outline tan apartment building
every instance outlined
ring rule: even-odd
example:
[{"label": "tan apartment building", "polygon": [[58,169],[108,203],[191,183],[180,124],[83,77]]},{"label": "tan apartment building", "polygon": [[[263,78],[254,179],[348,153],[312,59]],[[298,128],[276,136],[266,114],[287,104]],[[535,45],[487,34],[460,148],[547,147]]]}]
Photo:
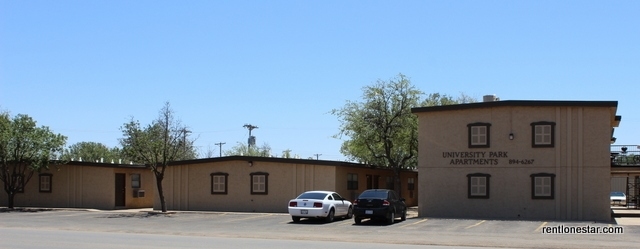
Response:
[{"label": "tan apartment building", "polygon": [[419,157],[418,161],[419,183],[419,216],[426,217],[520,219],[591,220],[610,220],[609,196],[611,179],[610,145],[612,141],[613,128],[619,125],[620,117],[616,115],[618,101],[500,101],[490,96],[484,102],[443,106],[413,108],[412,112],[419,117]]},{"label": "tan apartment building", "polygon": [[[50,165],[49,169],[34,174],[23,190],[15,195],[14,203],[15,207],[77,208],[107,209],[136,208],[152,207],[154,202],[155,178],[149,168],[139,165],[117,164],[70,161],[64,164],[56,164]],[[8,199],[6,191],[0,191],[0,206],[7,206]]]},{"label": "tan apartment building", "polygon": [[[168,210],[215,211],[259,212],[287,212],[287,202],[305,191],[314,190],[336,191],[345,198],[353,200],[364,190],[372,188],[391,188],[392,170],[354,163],[334,161],[261,157],[232,156],[228,157],[201,159],[175,162],[166,169],[163,187]],[[401,194],[409,206],[418,204],[418,177],[416,171],[407,170],[401,173]],[[155,199],[154,209],[160,209],[159,197]]]},{"label": "tan apartment building", "polygon": [[[173,162],[166,170],[163,187],[168,210],[234,211],[239,212],[287,212],[287,202],[302,192],[310,190],[328,190],[335,191],[348,199],[355,199],[364,189],[379,188],[391,188],[393,174],[392,170],[362,164],[334,161],[257,157],[232,156],[226,157]],[[15,195],[15,207],[82,208],[102,209],[106,210],[126,208],[148,208],[161,209],[158,196],[155,177],[148,167],[141,165],[117,164],[72,161],[65,164],[54,164],[47,170],[35,173],[22,192]],[[399,191],[406,200],[407,205],[414,206],[418,203],[417,170],[405,170],[400,176],[402,190]],[[6,193],[2,191],[0,195],[0,206],[6,206],[8,201]]]}]

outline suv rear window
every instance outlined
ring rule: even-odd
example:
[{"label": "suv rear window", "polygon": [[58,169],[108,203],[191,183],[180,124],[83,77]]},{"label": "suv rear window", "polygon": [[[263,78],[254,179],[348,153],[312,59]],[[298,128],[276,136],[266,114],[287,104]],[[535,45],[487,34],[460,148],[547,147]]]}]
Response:
[{"label": "suv rear window", "polygon": [[375,198],[386,199],[387,197],[387,191],[365,191],[358,197],[361,198]]}]

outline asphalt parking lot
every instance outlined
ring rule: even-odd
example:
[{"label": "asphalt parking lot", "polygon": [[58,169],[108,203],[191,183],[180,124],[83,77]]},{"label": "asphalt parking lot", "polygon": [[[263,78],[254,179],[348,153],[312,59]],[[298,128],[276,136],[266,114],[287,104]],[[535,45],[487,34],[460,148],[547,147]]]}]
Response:
[{"label": "asphalt parking lot", "polygon": [[[355,225],[353,219],[339,219],[331,223],[314,220],[304,220],[294,224],[288,214],[272,213],[187,212],[179,212],[164,214],[140,210],[90,211],[84,210],[52,210],[32,212],[0,212],[0,227],[84,231],[205,236],[244,238],[284,239],[324,241],[367,242],[398,244],[505,247],[519,248],[633,248],[640,244],[640,226],[621,226],[615,223],[544,221],[488,220],[454,219],[420,218],[412,211],[405,222],[398,220],[392,225],[364,220],[361,225]],[[557,226],[574,226],[623,227],[625,234],[542,234],[544,228]]]}]

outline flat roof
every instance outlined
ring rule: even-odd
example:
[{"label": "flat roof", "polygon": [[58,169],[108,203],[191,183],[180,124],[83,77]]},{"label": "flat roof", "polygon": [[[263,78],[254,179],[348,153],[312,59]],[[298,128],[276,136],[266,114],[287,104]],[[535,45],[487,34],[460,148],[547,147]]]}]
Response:
[{"label": "flat roof", "polygon": [[[168,166],[173,166],[204,163],[215,162],[236,161],[267,162],[289,164],[302,164],[321,165],[328,166],[347,167],[368,168],[373,169],[392,170],[392,168],[381,166],[359,163],[340,161],[321,160],[311,159],[284,158],[276,157],[243,156],[225,156],[223,157],[208,158],[188,160],[170,162]],[[416,172],[416,169],[403,169],[400,171],[407,171]]]},{"label": "flat roof", "polygon": [[546,107],[552,106],[561,107],[604,107],[617,108],[618,104],[618,101],[563,101],[541,100],[503,100],[499,101],[479,102],[460,104],[438,106],[416,107],[411,109],[412,113],[431,112],[444,111],[459,110],[483,108],[498,107],[520,106],[537,107],[543,106]]}]

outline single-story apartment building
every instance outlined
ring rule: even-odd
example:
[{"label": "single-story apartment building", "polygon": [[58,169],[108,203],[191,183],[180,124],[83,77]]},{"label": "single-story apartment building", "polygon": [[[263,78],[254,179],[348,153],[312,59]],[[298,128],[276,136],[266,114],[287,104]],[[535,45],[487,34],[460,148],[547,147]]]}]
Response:
[{"label": "single-story apartment building", "polygon": [[[14,206],[19,207],[79,208],[105,209],[138,208],[152,207],[154,202],[155,184],[155,178],[149,168],[143,165],[117,164],[90,162],[72,161],[68,162],[51,164],[48,169],[35,172],[22,191],[14,196]],[[0,206],[7,206],[8,198],[6,191],[0,191]]]},{"label": "single-story apartment building", "polygon": [[[287,202],[305,191],[314,190],[335,191],[345,198],[353,200],[365,189],[392,188],[393,170],[356,163],[334,161],[264,157],[229,156],[223,157],[174,162],[166,169],[163,187],[168,210],[213,211],[268,212],[287,212]],[[418,176],[416,170],[403,170],[400,175],[401,188],[399,192],[409,206],[418,205]],[[154,209],[160,209],[159,198],[155,197]]]},{"label": "single-story apartment building", "polygon": [[[363,164],[334,161],[262,157],[231,156],[225,157],[180,161],[172,162],[166,169],[163,185],[163,189],[168,210],[230,211],[245,212],[287,212],[287,202],[304,191],[313,190],[326,190],[335,191],[347,199],[354,200],[364,189],[379,188],[392,188],[393,170]],[[86,208],[99,209],[146,208],[152,207],[157,210],[161,208],[154,175],[149,167],[141,165],[70,161],[70,162],[52,164],[48,169],[35,174],[22,191],[15,196],[15,207]],[[406,200],[407,205],[414,206],[418,204],[418,178],[416,170],[403,170],[400,175],[401,187],[400,193]],[[6,192],[0,191],[0,206],[6,206],[8,201]]]}]

